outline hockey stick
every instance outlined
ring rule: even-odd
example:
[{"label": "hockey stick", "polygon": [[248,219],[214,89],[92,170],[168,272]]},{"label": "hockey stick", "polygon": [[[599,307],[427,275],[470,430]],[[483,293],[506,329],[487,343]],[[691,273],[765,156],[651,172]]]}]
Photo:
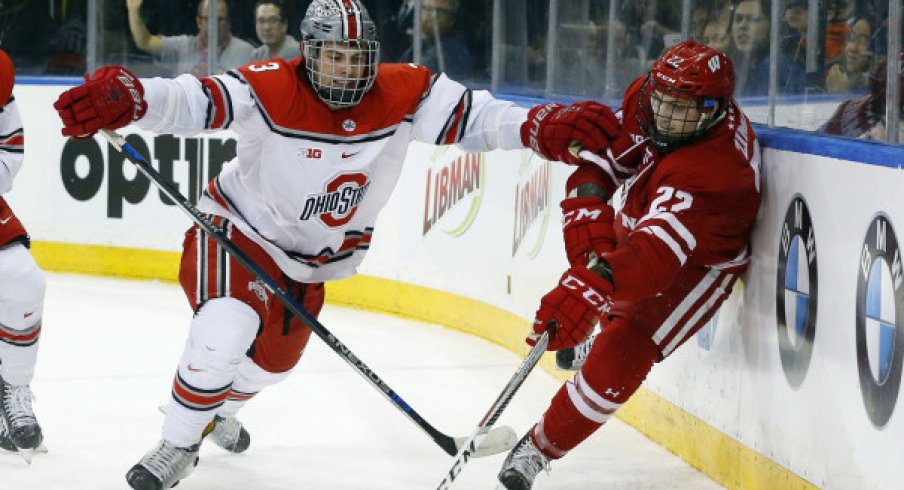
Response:
[{"label": "hockey stick", "polygon": [[546,350],[549,340],[549,331],[543,333],[504,388],[499,396],[478,425],[477,429],[462,448],[452,466],[438,486],[436,490],[445,490],[449,489],[470,459],[476,455],[474,453],[479,441],[483,439],[488,434],[520,387]]},{"label": "hockey stick", "polygon": [[[284,306],[307,326],[347,363],[425,432],[450,456],[454,456],[468,442],[465,437],[451,437],[441,432],[425,420],[370,368],[344,344],[331,333],[301,305],[280,287],[278,283],[230,240],[214,227],[209,218],[183,196],[173,183],[167,180],[138,152],[128,144],[122,136],[112,131],[101,130],[106,139],[171,199],[197,224],[250,273],[263,283],[266,288],[275,295]],[[517,442],[517,436],[510,427],[501,427],[496,431],[487,435],[486,443],[480,447],[475,456],[486,456],[508,450]]]}]

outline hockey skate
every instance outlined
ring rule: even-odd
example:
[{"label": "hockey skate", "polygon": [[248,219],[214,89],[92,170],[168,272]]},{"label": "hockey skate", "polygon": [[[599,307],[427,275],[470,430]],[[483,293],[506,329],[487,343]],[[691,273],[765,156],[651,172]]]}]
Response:
[{"label": "hockey skate", "polygon": [[588,357],[597,334],[593,334],[584,342],[573,347],[562,349],[556,352],[556,365],[559,370],[576,371],[580,370]]},{"label": "hockey skate", "polygon": [[33,393],[28,385],[16,386],[8,384],[0,377],[0,417],[2,421],[0,429],[0,447],[12,451],[17,451],[30,465],[33,455],[37,452],[47,452],[41,444],[43,440],[42,430],[35,417],[32,406],[33,398]]},{"label": "hockey skate", "polygon": [[0,449],[14,452],[18,450],[10,438],[9,430],[6,425],[5,419],[0,416]]},{"label": "hockey skate", "polygon": [[528,432],[511,451],[504,462],[498,477],[502,489],[509,490],[530,490],[537,475],[542,470],[549,471],[550,460],[538,450],[531,440],[531,431]]},{"label": "hockey skate", "polygon": [[250,435],[237,418],[233,417],[225,418],[220,416],[216,416],[205,429],[203,434],[218,446],[228,451],[235,453],[241,453],[248,449],[250,445]]},{"label": "hockey skate", "polygon": [[127,482],[134,490],[162,490],[172,488],[193,471],[199,460],[198,456],[200,443],[187,448],[177,447],[162,439],[157,445],[142,458],[139,462],[130,469],[126,475]]}]

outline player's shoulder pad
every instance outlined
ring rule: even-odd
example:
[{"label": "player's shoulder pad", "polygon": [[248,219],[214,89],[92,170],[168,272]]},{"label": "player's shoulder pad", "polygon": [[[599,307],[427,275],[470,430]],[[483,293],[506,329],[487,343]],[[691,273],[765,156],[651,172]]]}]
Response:
[{"label": "player's shoulder pad", "polygon": [[379,65],[379,71],[372,90],[393,101],[409,109],[409,113],[413,112],[422,98],[427,96],[435,77],[433,73],[426,67],[410,63],[385,63]]},{"label": "player's shoulder pad", "polygon": [[6,53],[6,52],[0,49],[0,107],[6,106],[11,96],[12,90],[15,80],[15,74],[13,62]]},{"label": "player's shoulder pad", "polygon": [[292,93],[298,90],[300,76],[304,76],[301,56],[290,60],[276,58],[264,61],[257,61],[241,66],[237,70],[241,76],[250,86],[254,95],[261,104],[268,109],[275,109],[283,106]]}]

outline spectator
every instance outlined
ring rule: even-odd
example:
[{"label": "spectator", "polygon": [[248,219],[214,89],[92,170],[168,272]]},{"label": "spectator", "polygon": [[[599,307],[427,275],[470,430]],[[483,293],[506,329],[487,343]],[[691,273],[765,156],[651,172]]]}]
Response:
[{"label": "spectator", "polygon": [[[824,133],[856,138],[884,141],[886,137],[886,123],[885,119],[886,101],[886,78],[887,63],[884,59],[872,73],[869,79],[870,92],[866,95],[848,100],[842,103],[831,117],[818,131]],[[898,142],[904,142],[904,125],[898,124]],[[900,93],[904,94],[904,75],[899,75]],[[904,62],[904,51],[899,59]]]},{"label": "spectator", "polygon": [[53,53],[50,41],[58,24],[49,15],[46,2],[37,2],[29,0],[3,0],[0,4],[0,47],[8,54],[15,66],[18,75],[35,75],[42,74],[46,68],[47,61]]},{"label": "spectator", "polygon": [[629,38],[629,42],[641,46],[645,54],[645,58],[656,58],[665,46],[664,35],[677,33],[680,25],[680,2],[670,2],[654,0],[640,0],[636,2],[627,2],[620,14],[620,18],[624,21]]},{"label": "spectator", "polygon": [[[766,95],[768,91],[769,71],[769,60],[770,0],[741,0],[736,6],[732,22],[732,59],[736,72],[736,95],[743,96]],[[805,72],[788,57],[780,53],[778,62],[779,72],[779,92],[785,94],[802,93],[806,82]]]},{"label": "spectator", "polygon": [[709,47],[717,50],[727,55],[730,51],[731,41],[731,37],[729,33],[729,26],[728,22],[715,19],[707,23],[700,38],[700,42]]},{"label": "spectator", "polygon": [[86,58],[87,28],[85,22],[82,18],[76,17],[63,24],[51,37],[49,41],[52,50],[44,74],[59,76],[80,76],[86,71]]},{"label": "spectator", "polygon": [[872,29],[870,20],[862,16],[853,22],[845,44],[841,59],[830,66],[826,78],[826,91],[831,93],[846,92],[863,92],[868,90],[872,57],[870,46]]},{"label": "spectator", "polygon": [[[853,11],[853,4],[846,0],[834,0],[829,2],[826,14],[827,20],[825,36],[825,47],[823,54],[826,66],[839,61],[844,51],[845,43],[851,28],[848,23]],[[782,50],[801,67],[805,66],[808,23],[808,2],[804,0],[788,0],[785,4],[784,18],[789,30],[782,42]]]},{"label": "spectator", "polygon": [[[199,75],[207,73],[208,57],[208,0],[202,0],[198,8],[196,22],[199,31],[197,35],[160,36],[150,33],[140,14],[140,9],[144,0],[126,0],[128,12],[130,30],[138,48],[149,53],[163,63],[172,67],[171,73],[188,73]],[[216,60],[216,72],[221,73],[251,61],[253,46],[247,42],[231,35],[227,0],[218,0],[218,42]]]},{"label": "spectator", "polygon": [[[459,7],[459,0],[422,0],[421,13],[421,37],[422,43],[420,64],[427,67],[436,72],[443,72],[453,78],[466,79],[474,72],[474,58],[462,34],[454,30]],[[403,61],[413,61],[413,43],[402,57]]]},{"label": "spectator", "polygon": [[262,43],[260,47],[253,49],[252,60],[265,60],[277,57],[288,60],[300,55],[300,45],[298,40],[288,34],[288,18],[283,0],[258,0],[254,10],[257,36]]}]

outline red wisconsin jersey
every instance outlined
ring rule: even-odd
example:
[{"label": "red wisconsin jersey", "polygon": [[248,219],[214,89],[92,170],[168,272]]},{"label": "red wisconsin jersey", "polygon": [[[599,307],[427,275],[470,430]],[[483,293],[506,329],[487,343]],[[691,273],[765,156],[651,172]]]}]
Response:
[{"label": "red wisconsin jersey", "polygon": [[495,100],[488,92],[470,90],[442,75],[435,75],[423,67],[407,64],[381,64],[374,85],[358,106],[330,111],[307,82],[301,57],[291,61],[278,59],[250,64],[223,75],[199,78],[184,75],[172,80],[142,80],[149,111],[137,125],[154,132],[192,134],[204,130],[231,129],[237,136],[237,155],[209,185],[198,205],[201,210],[231,220],[243,233],[262,247],[291,279],[310,283],[342,278],[354,274],[369,246],[377,217],[398,181],[409,143],[414,140],[434,144],[456,144],[468,151],[522,148],[519,130],[527,111],[509,102]]},{"label": "red wisconsin jersey", "polygon": [[[663,354],[667,355],[708,320],[729,293],[737,276],[745,271],[750,257],[748,242],[760,205],[760,148],[749,121],[733,101],[727,109],[723,120],[705,136],[663,156],[647,142],[633,175],[623,182],[620,207],[615,222],[618,244],[616,250],[603,256],[611,264],[617,304],[632,304],[634,321],[648,328]],[[623,128],[636,139],[643,139],[634,112],[640,94],[638,81],[630,87],[624,98]]]}]

